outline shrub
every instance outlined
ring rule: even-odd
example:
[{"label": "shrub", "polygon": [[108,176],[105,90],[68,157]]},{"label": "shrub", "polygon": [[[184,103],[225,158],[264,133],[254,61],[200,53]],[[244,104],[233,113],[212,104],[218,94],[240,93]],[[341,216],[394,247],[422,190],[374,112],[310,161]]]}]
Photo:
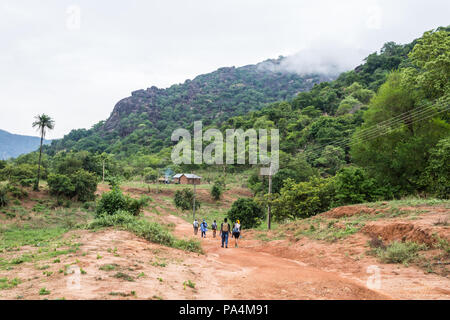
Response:
[{"label": "shrub", "polygon": [[70,197],[74,196],[75,188],[69,176],[61,174],[49,174],[47,181],[51,195],[60,196]]},{"label": "shrub", "polygon": [[[37,166],[35,165],[27,164],[19,164],[12,166],[8,166],[3,169],[3,176],[7,178],[11,182],[15,184],[19,184],[23,186],[29,186],[34,183],[36,178],[37,172]],[[42,176],[45,176],[45,168],[41,168]]]},{"label": "shrub", "polygon": [[332,179],[313,178],[308,182],[304,182],[296,183],[290,179],[287,180],[278,197],[271,201],[274,220],[281,221],[288,219],[306,218],[326,211],[330,208],[332,200],[334,196],[333,181]]},{"label": "shrub", "polygon": [[[185,189],[176,191],[174,197],[174,203],[176,207],[182,210],[190,210],[193,208],[193,204],[194,194],[190,189],[186,188]],[[200,208],[202,206],[201,205],[197,198],[195,204],[196,209]]]},{"label": "shrub", "polygon": [[6,187],[6,189],[14,198],[19,199],[23,199],[28,197],[28,192],[12,184],[8,184]]},{"label": "shrub", "polygon": [[103,194],[97,205],[96,210],[97,215],[106,214],[112,215],[116,214],[119,210],[127,211],[133,215],[139,215],[147,203],[148,199],[146,198],[137,199],[133,199],[130,197],[123,194],[121,190],[117,186],[109,192]]},{"label": "shrub", "polygon": [[134,223],[135,218],[132,215],[125,211],[117,211],[114,215],[110,215],[105,214],[97,216],[89,225],[89,228],[92,229],[104,227],[119,226],[127,225],[130,224]]},{"label": "shrub", "polygon": [[399,242],[395,241],[384,249],[382,248],[377,248],[376,252],[383,262],[390,263],[407,263],[415,259],[418,255],[418,251],[426,248],[426,245],[420,245],[416,243],[412,242]]},{"label": "shrub", "polygon": [[232,223],[233,222],[239,219],[242,227],[249,228],[253,228],[258,226],[265,218],[265,212],[253,199],[249,198],[240,198],[232,204],[231,208],[228,212],[228,217]]},{"label": "shrub", "polygon": [[146,220],[138,219],[126,211],[117,211],[115,214],[111,215],[104,214],[99,216],[89,224],[88,228],[93,229],[104,227],[117,227],[131,232],[149,241],[160,244],[188,251],[202,253],[201,247],[199,242],[194,240],[180,240],[176,239],[166,230],[159,224],[155,222],[150,222]]},{"label": "shrub", "polygon": [[211,191],[211,195],[214,200],[220,200],[220,199],[222,195],[222,191],[223,193],[221,186],[219,184],[215,183],[212,188]]},{"label": "shrub", "polygon": [[74,187],[74,192],[78,199],[78,200],[82,202],[91,201],[95,199],[95,192],[97,189],[97,178],[95,174],[84,170],[79,170],[74,174],[70,177],[72,183]]},{"label": "shrub", "polygon": [[0,207],[7,206],[9,202],[8,194],[7,193],[7,189],[4,187],[0,187]]},{"label": "shrub", "polygon": [[119,188],[114,187],[111,191],[104,193],[101,198],[98,202],[96,210],[97,214],[101,214],[106,213],[110,215],[114,214],[120,210],[125,210],[127,206],[127,201],[125,197]]},{"label": "shrub", "polygon": [[375,180],[368,177],[367,173],[362,168],[351,166],[353,167],[342,168],[337,174],[335,178],[335,201],[334,205],[339,206],[344,205],[355,204],[380,200],[387,196],[387,192],[379,188]]},{"label": "shrub", "polygon": [[82,169],[81,169],[70,175],[58,174],[49,174],[47,181],[51,194],[57,196],[64,196],[70,198],[77,197],[79,201],[83,202],[90,201],[95,199],[95,192],[97,188],[97,179],[95,174]]}]

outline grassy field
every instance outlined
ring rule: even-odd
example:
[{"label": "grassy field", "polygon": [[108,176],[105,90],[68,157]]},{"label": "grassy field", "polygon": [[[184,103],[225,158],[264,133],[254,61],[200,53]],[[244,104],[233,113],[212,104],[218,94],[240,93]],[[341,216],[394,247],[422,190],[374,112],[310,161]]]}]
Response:
[{"label": "grassy field", "polygon": [[[35,263],[38,269],[40,261],[56,258],[61,255],[70,255],[80,250],[78,242],[67,235],[70,231],[95,228],[91,228],[93,224],[97,223],[96,228],[104,227],[114,227],[130,231],[153,242],[191,251],[193,244],[187,243],[182,243],[171,235],[169,226],[158,223],[157,219],[148,216],[132,217],[133,222],[126,225],[109,221],[98,222],[95,216],[95,202],[81,203],[58,199],[48,195],[46,188],[43,186],[40,193],[36,193],[29,189],[25,189],[29,195],[21,199],[14,199],[11,195],[8,206],[0,208],[0,270],[13,270],[15,266],[27,262]],[[151,201],[147,209],[151,210],[154,205]],[[1,286],[6,287],[9,282],[3,283],[0,278]],[[164,241],[159,241],[158,236],[165,236]],[[198,248],[193,248],[197,251],[202,251]]]}]

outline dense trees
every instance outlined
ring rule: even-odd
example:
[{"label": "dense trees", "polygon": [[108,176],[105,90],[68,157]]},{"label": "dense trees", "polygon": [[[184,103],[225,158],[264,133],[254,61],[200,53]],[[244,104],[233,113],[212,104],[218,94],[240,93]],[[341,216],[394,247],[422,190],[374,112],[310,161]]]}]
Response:
[{"label": "dense trees", "polygon": [[[448,108],[450,104],[450,37],[448,28],[440,28],[407,45],[387,43],[380,52],[369,55],[363,64],[352,71],[343,73],[335,80],[314,85],[310,91],[299,93],[293,100],[293,87],[305,85],[300,78],[290,75],[279,75],[280,83],[275,83],[273,76],[244,69],[223,69],[162,91],[155,88],[134,93],[128,101],[133,106],[131,111],[123,103],[115,110],[123,112],[113,126],[111,121],[99,123],[90,130],[75,130],[49,148],[43,146],[44,153],[32,153],[7,162],[0,162],[0,178],[18,185],[28,185],[40,166],[43,178],[47,179],[52,193],[80,199],[91,199],[94,181],[119,177],[129,179],[136,177],[148,182],[155,181],[169,167],[177,172],[205,168],[206,165],[172,165],[170,158],[171,147],[170,136],[173,129],[182,126],[192,130],[192,120],[203,120],[204,130],[210,127],[219,127],[223,132],[227,129],[240,128],[244,130],[277,128],[280,132],[280,169],[272,178],[273,196],[271,202],[275,218],[281,220],[307,217],[336,206],[418,194],[445,198],[449,198],[450,171],[449,167],[450,129]],[[226,171],[253,170],[247,184],[255,194],[255,198],[267,201],[268,179],[258,175],[259,167],[226,165]],[[176,206],[191,211],[193,194],[188,190],[175,193]],[[211,195],[218,200],[224,187],[215,183]],[[252,204],[239,201],[239,210],[256,210]],[[312,76],[312,82],[318,82],[317,76]],[[285,82],[294,81],[292,87]]]},{"label": "dense trees", "polygon": [[[365,167],[371,175],[377,179],[380,184],[392,186],[396,195],[408,194],[424,190],[420,178],[423,174],[430,158],[430,153],[440,140],[450,135],[450,125],[447,120],[450,92],[450,33],[444,30],[436,32],[428,32],[419,40],[410,55],[412,66],[392,73],[371,102],[367,111],[364,115],[364,123],[353,138],[352,157],[355,163]],[[383,127],[385,135],[364,134],[367,129],[380,123],[388,124]]]},{"label": "dense trees", "polygon": [[439,141],[435,147],[430,152],[430,157],[427,165],[420,179],[420,183],[427,192],[442,198],[446,199],[450,198],[450,136]]},{"label": "dense trees", "polygon": [[[281,144],[281,149],[291,154],[297,151],[303,152],[311,166],[319,172],[321,178],[314,177],[307,181],[295,180],[296,170],[282,168],[278,174],[281,179],[275,183],[275,196],[272,202],[274,217],[279,220],[300,218],[319,213],[335,206],[358,203],[422,193],[448,199],[450,169],[448,162],[450,129],[449,124],[450,84],[450,35],[447,27],[439,30],[425,33],[424,37],[407,46],[399,46],[392,43],[385,44],[380,55],[374,54],[368,57],[365,64],[350,72],[342,75],[334,82],[318,84],[309,92],[299,94],[292,102],[293,111],[276,116],[275,124],[287,129]],[[267,192],[267,184],[256,176],[252,176],[248,185],[257,193],[263,194]],[[262,109],[258,115],[271,114],[269,110]],[[250,115],[251,120],[255,122],[255,115]],[[361,167],[349,166],[353,162]],[[241,122],[245,123],[246,119],[242,117]]]}]

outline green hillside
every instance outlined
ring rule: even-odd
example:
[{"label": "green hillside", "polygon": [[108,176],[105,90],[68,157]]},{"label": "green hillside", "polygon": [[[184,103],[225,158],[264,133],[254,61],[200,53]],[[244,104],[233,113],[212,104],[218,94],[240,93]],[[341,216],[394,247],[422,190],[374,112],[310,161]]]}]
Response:
[{"label": "green hillside", "polygon": [[[190,126],[196,120],[202,120],[205,125],[215,124],[219,125],[232,116],[242,115],[254,110],[258,110],[269,103],[281,100],[291,99],[301,92],[309,90],[316,84],[335,77],[317,74],[303,75],[268,71],[260,64],[237,68],[233,67],[220,69],[208,74],[201,75],[192,80],[187,80],[182,84],[174,85],[166,89],[161,89],[154,87],[133,92],[131,96],[123,99],[117,103],[108,119],[99,123],[89,130],[81,129],[72,131],[61,140],[52,142],[51,153],[62,149],[83,150],[94,152],[105,152],[128,156],[140,151],[147,154],[160,151],[164,147],[171,145],[170,140],[171,133],[177,128]],[[275,60],[264,61],[279,64],[283,58]]]},{"label": "green hillside", "polygon": [[[363,64],[331,81],[318,82],[308,91],[298,92],[323,79],[319,76],[307,78],[292,74],[265,73],[256,66],[240,68],[226,68],[167,89],[152,88],[134,93],[117,104],[110,118],[89,130],[76,130],[47,148],[43,160],[43,176],[53,194],[73,198],[93,199],[96,183],[104,176],[115,183],[118,179],[153,182],[169,168],[174,172],[202,172],[205,178],[212,177],[216,191],[225,188],[227,179],[238,177],[240,184],[253,190],[255,205],[265,207],[271,203],[274,219],[281,221],[308,217],[337,206],[402,198],[409,196],[450,198],[450,27],[425,32],[423,36],[409,44],[403,45],[388,42],[379,52],[369,55]],[[205,165],[174,165],[170,159],[171,147],[170,136],[173,129],[179,127],[191,128],[194,120],[204,120],[205,127],[215,125],[224,130],[231,128],[276,128],[280,130],[280,169],[273,177],[272,196],[268,196],[268,178],[259,176],[259,165],[228,165],[217,167]],[[8,162],[0,162],[0,179],[26,184],[35,176],[38,154],[32,153]],[[201,99],[207,97],[216,103],[210,104]],[[258,89],[266,94],[257,95]]]}]

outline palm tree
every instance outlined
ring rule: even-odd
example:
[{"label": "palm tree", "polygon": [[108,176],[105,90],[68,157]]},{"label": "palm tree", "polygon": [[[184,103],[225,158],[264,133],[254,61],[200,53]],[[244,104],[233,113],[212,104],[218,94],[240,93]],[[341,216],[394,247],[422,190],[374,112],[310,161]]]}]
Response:
[{"label": "palm tree", "polygon": [[54,120],[46,114],[41,114],[43,115],[39,115],[35,116],[35,120],[32,124],[33,128],[37,128],[38,132],[39,130],[41,134],[40,149],[39,156],[38,171],[37,178],[36,182],[34,186],[34,190],[38,191],[39,189],[40,172],[41,162],[42,150],[43,140],[45,136],[46,132],[46,129],[52,130],[54,127]]}]

